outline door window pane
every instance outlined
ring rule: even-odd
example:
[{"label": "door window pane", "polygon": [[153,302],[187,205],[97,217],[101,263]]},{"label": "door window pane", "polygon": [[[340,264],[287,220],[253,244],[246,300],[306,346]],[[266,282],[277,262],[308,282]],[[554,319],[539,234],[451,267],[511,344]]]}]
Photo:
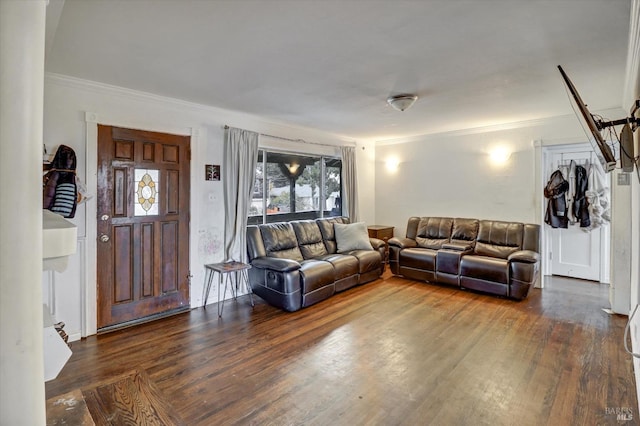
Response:
[{"label": "door window pane", "polygon": [[159,171],[150,169],[135,169],[134,174],[135,183],[134,188],[134,215],[137,216],[158,215],[159,207],[158,208],[159,192]]}]

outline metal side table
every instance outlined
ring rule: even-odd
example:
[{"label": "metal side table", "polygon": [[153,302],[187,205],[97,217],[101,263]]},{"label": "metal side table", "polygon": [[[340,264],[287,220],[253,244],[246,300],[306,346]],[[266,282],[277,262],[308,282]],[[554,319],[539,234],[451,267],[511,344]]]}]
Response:
[{"label": "metal side table", "polygon": [[238,291],[241,285],[241,281],[244,281],[245,286],[250,298],[251,306],[254,306],[251,287],[248,281],[248,270],[251,266],[242,262],[232,261],[210,264],[206,264],[205,285],[204,289],[203,302],[205,309],[208,300],[212,282],[215,273],[218,273],[218,315],[221,316],[224,308],[224,297],[220,300],[221,295],[220,290],[224,275],[224,295],[226,295],[227,287],[230,277],[233,272],[235,280],[235,289],[232,281],[231,288],[233,298],[236,299]]}]

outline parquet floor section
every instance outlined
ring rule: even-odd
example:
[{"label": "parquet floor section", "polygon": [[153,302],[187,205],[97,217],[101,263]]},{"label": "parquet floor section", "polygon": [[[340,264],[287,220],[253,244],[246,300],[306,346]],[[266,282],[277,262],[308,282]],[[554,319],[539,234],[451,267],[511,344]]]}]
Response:
[{"label": "parquet floor section", "polygon": [[[294,313],[285,313],[257,299],[253,310],[246,297],[226,303],[223,318],[218,318],[215,304],[191,312],[73,343],[73,355],[57,379],[46,384],[48,398],[108,381],[134,369],[143,370],[180,419],[190,425],[540,425],[586,425],[637,424],[638,406],[631,357],[623,350],[624,316],[608,315],[601,309],[608,306],[608,286],[553,277],[544,290],[534,289],[525,301],[519,302],[390,276],[388,272],[380,280],[343,292],[328,300]],[[631,408],[633,419],[619,423],[616,412]]]},{"label": "parquet floor section", "polygon": [[171,425],[179,426],[184,424],[165,397],[158,391],[145,372],[140,370],[135,370],[119,377],[110,379],[83,390],[78,389],[69,393],[47,401],[47,425],[81,425],[85,426],[136,425],[146,425],[150,426]]}]

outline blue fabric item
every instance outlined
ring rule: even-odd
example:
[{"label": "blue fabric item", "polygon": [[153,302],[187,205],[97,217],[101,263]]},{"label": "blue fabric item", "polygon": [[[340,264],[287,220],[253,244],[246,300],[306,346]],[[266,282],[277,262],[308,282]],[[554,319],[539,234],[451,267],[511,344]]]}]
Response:
[{"label": "blue fabric item", "polygon": [[66,217],[70,216],[74,208],[77,194],[76,193],[76,188],[75,184],[69,183],[63,183],[56,186],[56,190],[54,200],[50,210]]}]

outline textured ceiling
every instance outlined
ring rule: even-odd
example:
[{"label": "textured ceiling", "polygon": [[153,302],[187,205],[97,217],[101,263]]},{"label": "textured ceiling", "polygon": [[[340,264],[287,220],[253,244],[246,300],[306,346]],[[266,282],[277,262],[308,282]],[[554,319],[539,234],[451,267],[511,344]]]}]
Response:
[{"label": "textured ceiling", "polygon": [[[108,1],[52,0],[53,19],[48,19],[47,71],[257,115],[267,120],[316,129],[356,139],[388,139],[573,114],[556,66],[562,65],[592,110],[622,107],[628,39],[630,0],[478,0],[472,1],[262,0],[210,1],[200,0]],[[385,104],[387,96],[404,92],[415,93],[420,97],[412,108],[401,113]]]}]

